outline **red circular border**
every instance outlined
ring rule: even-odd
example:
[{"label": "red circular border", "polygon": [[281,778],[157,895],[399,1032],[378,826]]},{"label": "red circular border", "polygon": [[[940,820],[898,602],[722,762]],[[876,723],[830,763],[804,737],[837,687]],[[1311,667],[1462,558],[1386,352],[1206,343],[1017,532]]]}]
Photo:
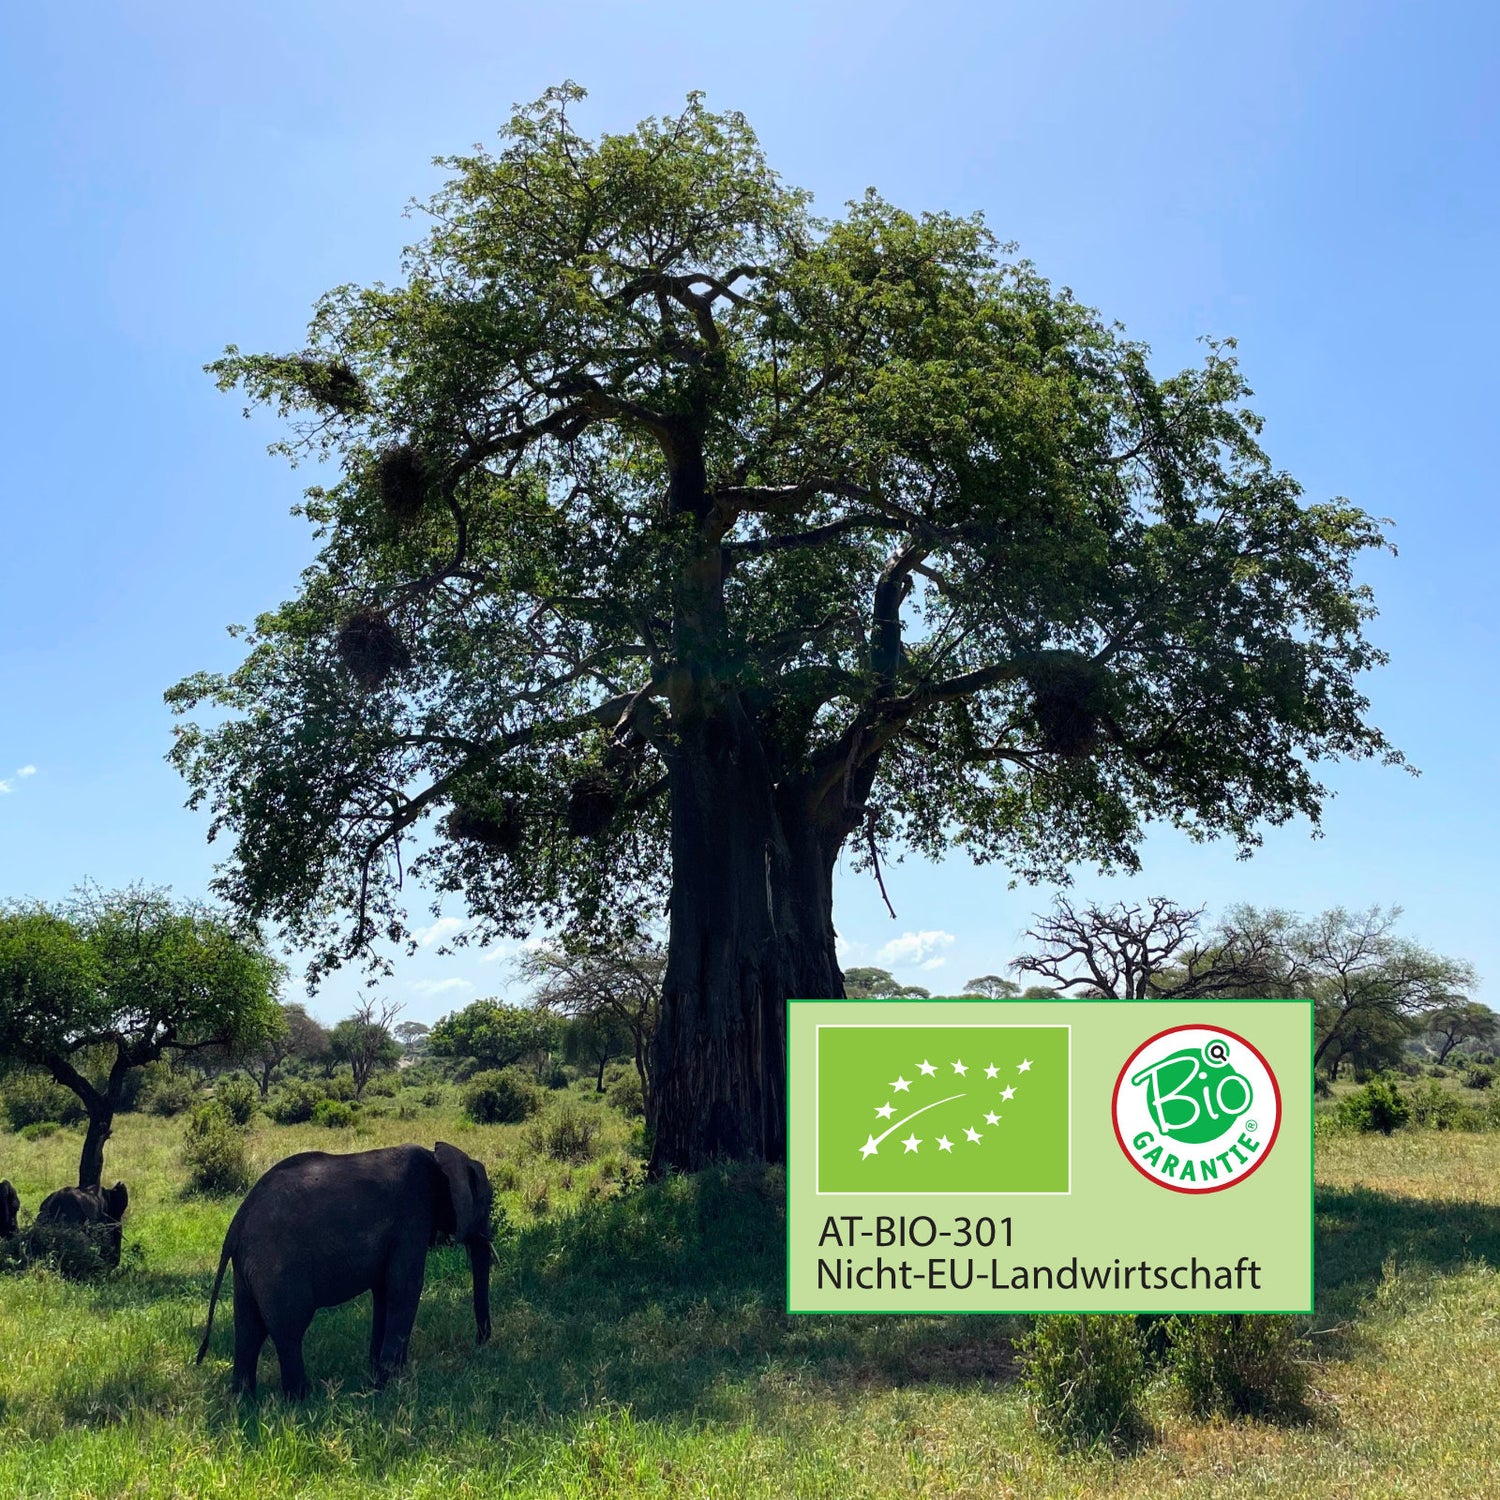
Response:
[{"label": "red circular border", "polygon": [[[1261,1052],[1246,1039],[1226,1028],[1208,1023],[1190,1023],[1165,1029],[1144,1041],[1128,1056],[1119,1073],[1111,1096],[1111,1124],[1117,1142],[1130,1165],[1147,1180],[1159,1187],[1193,1197],[1204,1196],[1238,1186],[1256,1172],[1269,1155],[1279,1134],[1282,1117],[1282,1098],[1275,1073]],[[1247,1172],[1214,1187],[1198,1189],[1185,1188],[1165,1181],[1147,1171],[1136,1162],[1125,1142],[1119,1128],[1116,1108],[1119,1092],[1127,1072],[1140,1053],[1165,1036],[1189,1030],[1209,1030],[1234,1039],[1256,1056],[1271,1080],[1277,1108],[1275,1126],[1259,1157]]]}]

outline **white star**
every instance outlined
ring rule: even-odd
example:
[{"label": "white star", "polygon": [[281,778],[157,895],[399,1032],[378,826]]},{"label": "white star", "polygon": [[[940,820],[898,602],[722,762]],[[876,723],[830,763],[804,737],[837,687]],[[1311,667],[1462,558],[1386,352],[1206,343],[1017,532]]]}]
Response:
[{"label": "white star", "polygon": [[997,1126],[1000,1121],[1000,1117],[992,1112],[988,1112],[985,1117],[988,1124]]},{"label": "white star", "polygon": [[921,1142],[919,1138],[915,1138],[914,1132],[902,1142],[905,1147],[907,1153],[915,1153]]},{"label": "white star", "polygon": [[1030,1069],[1032,1065],[1031,1060],[1027,1059],[1022,1061],[1019,1065],[1018,1071],[1024,1073]]},{"label": "white star", "polygon": [[924,1060],[919,1066],[919,1071],[926,1076],[934,1076],[936,1072],[935,1066]]},{"label": "white star", "polygon": [[898,1079],[892,1083],[891,1087],[896,1091],[909,1091],[910,1086],[910,1082],[904,1079],[904,1076],[898,1076]]},{"label": "white star", "polygon": [[1001,1096],[1002,1100],[1007,1101],[1011,1100],[1015,1093],[1015,1087],[1008,1087],[1002,1091]]},{"label": "white star", "polygon": [[967,1074],[967,1066],[960,1061],[956,1061],[951,1065],[955,1074],[962,1076]]},{"label": "white star", "polygon": [[888,1103],[876,1109],[877,1117],[883,1119],[889,1118],[894,1112],[894,1106]]},{"label": "white star", "polygon": [[965,1133],[969,1141],[973,1143],[978,1143],[981,1139],[981,1135],[973,1127],[966,1128]]},{"label": "white star", "polygon": [[939,1136],[938,1141],[939,1147],[941,1151],[951,1152],[954,1144],[945,1136]]},{"label": "white star", "polygon": [[985,1069],[985,1075],[987,1079],[995,1079],[999,1071],[996,1066],[992,1064]]},{"label": "white star", "polygon": [[867,1139],[866,1143],[860,1148],[861,1150],[862,1159],[867,1158],[877,1153],[878,1149],[878,1144],[872,1134]]}]

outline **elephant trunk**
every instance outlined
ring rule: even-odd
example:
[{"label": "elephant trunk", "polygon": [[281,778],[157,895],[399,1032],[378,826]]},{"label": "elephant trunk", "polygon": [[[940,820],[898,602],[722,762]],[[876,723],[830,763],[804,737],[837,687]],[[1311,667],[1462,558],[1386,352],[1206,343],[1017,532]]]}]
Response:
[{"label": "elephant trunk", "polygon": [[473,1304],[476,1327],[476,1341],[480,1346],[487,1342],[491,1333],[491,1321],[489,1301],[489,1279],[490,1267],[494,1254],[490,1240],[483,1238],[475,1238],[467,1242],[467,1249],[470,1261],[473,1281]]}]

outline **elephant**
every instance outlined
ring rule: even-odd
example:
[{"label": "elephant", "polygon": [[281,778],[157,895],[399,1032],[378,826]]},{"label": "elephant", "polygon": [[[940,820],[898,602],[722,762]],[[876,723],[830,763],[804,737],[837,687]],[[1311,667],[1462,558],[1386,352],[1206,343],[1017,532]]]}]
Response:
[{"label": "elephant", "polygon": [[128,1190],[122,1181],[111,1187],[66,1188],[55,1191],[44,1199],[36,1215],[36,1224],[59,1224],[90,1230],[98,1226],[105,1232],[97,1236],[101,1255],[108,1266],[119,1266],[123,1234],[123,1221],[128,1205]]},{"label": "elephant", "polygon": [[410,1144],[347,1154],[302,1152],[273,1165],[250,1189],[226,1232],[197,1363],[206,1356],[226,1265],[233,1263],[235,1345],[231,1390],[248,1395],[255,1394],[259,1354],[268,1335],[277,1350],[284,1396],[297,1401],[309,1392],[301,1344],[317,1309],[339,1305],[369,1290],[372,1294],[371,1371],[378,1385],[404,1366],[424,1279],[427,1250],[446,1234],[468,1248],[478,1345],[490,1336],[489,1267],[494,1256],[489,1225],[493,1192],[483,1166],[452,1146],[439,1141],[433,1150]]},{"label": "elephant", "polygon": [[0,1180],[0,1239],[8,1238],[17,1232],[20,1201],[17,1192],[8,1180]]}]

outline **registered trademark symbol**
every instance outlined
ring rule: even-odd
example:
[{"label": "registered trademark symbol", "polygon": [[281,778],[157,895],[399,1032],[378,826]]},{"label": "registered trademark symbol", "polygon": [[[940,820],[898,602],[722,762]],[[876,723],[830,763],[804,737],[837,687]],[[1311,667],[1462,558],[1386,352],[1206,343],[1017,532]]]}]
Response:
[{"label": "registered trademark symbol", "polygon": [[1247,1132],[1253,1132],[1257,1130],[1258,1126],[1256,1121],[1251,1120],[1244,1123],[1244,1127]]}]

